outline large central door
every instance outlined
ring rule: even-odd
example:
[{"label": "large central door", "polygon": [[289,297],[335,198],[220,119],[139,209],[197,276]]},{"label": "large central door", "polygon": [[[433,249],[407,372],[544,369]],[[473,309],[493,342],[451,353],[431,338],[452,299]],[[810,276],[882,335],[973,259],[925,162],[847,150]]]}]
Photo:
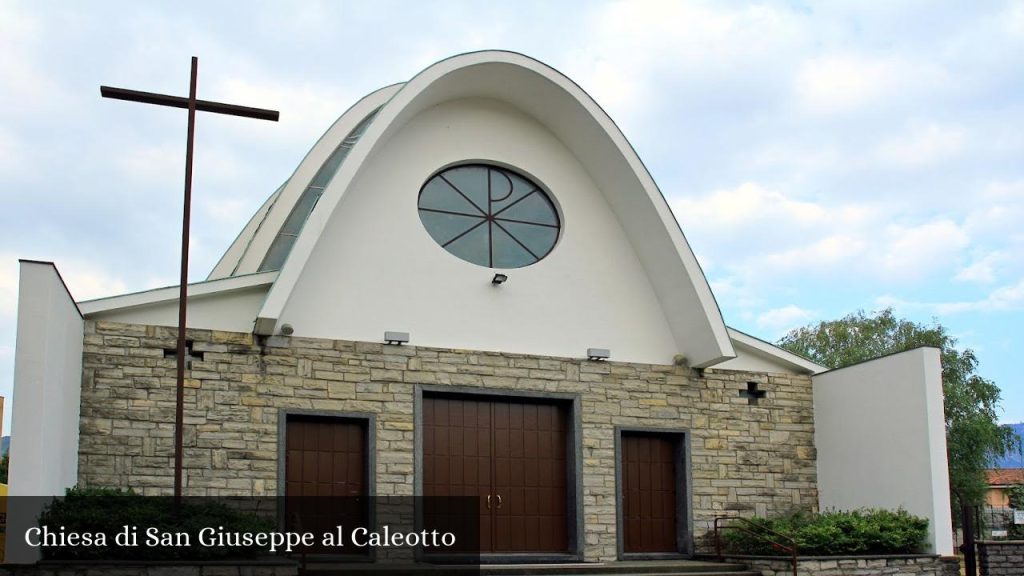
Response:
[{"label": "large central door", "polygon": [[560,405],[528,401],[470,397],[424,397],[423,486],[425,496],[475,496],[480,502],[480,552],[487,553],[567,552],[569,547],[568,532],[567,464],[568,440],[567,410]]}]

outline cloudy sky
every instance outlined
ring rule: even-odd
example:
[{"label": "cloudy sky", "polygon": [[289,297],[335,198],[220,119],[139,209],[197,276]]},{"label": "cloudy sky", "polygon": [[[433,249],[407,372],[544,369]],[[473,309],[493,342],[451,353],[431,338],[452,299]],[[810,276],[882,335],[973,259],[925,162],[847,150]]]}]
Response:
[{"label": "cloudy sky", "polygon": [[177,283],[185,122],[184,111],[101,99],[100,84],[186,95],[190,56],[200,57],[199,97],[281,110],[280,124],[201,114],[197,130],[191,280],[203,279],[255,209],[292,171],[322,132],[362,94],[409,77],[441,57],[492,47],[523,52],[562,71],[589,92],[621,126],[667,197],[715,291],[727,324],[771,341],[803,324],[887,306],[915,321],[942,323],[981,359],[979,372],[1003,387],[1003,422],[1024,421],[1024,384],[1017,362],[1024,354],[1024,129],[1024,2],[898,2],[412,2],[65,2],[0,0],[0,186],[6,207],[0,214],[0,394],[11,396],[19,258],[54,260],[78,300]]}]

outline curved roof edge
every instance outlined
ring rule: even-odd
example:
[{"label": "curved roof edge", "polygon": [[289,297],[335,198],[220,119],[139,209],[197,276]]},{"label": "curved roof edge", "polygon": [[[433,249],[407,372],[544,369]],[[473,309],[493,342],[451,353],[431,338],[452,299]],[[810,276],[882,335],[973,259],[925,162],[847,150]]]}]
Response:
[{"label": "curved roof edge", "polygon": [[[609,116],[582,88],[553,68],[521,54],[502,51],[482,51],[453,56],[430,66],[396,90],[330,183],[302,229],[256,320],[256,333],[271,334],[311,254],[336,207],[366,161],[402,125],[420,111],[444,101],[479,95],[502,99],[536,116],[581,156],[587,157],[598,181],[605,183],[602,191],[629,236],[659,298],[678,346],[695,368],[711,366],[735,356],[730,337],[706,279],[666,201],[632,146]],[[640,187],[648,202],[637,202],[636,188]],[[510,73],[529,86],[519,86],[508,79]]]},{"label": "curved roof edge", "polygon": [[297,200],[320,168],[352,129],[371,112],[385,103],[401,88],[402,84],[396,83],[379,89],[363,97],[345,111],[324,133],[310,149],[285,183],[257,210],[208,276],[210,280],[231,276],[256,273],[271,244]]},{"label": "curved roof edge", "polygon": [[253,239],[269,212],[273,207],[287,183],[287,180],[271,194],[257,210],[236,238],[218,261],[207,277],[207,281],[229,277],[237,275],[238,268],[247,251],[251,245]]}]

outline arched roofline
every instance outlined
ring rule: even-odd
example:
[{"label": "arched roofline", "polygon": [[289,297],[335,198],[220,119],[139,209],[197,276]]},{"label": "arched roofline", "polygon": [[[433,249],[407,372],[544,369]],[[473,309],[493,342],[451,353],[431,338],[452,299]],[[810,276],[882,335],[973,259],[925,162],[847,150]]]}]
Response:
[{"label": "arched roofline", "polygon": [[363,97],[350,107],[327,129],[310,149],[285,183],[263,203],[229,247],[208,276],[208,280],[259,272],[259,267],[275,237],[297,201],[318,170],[340,144],[349,132],[372,111],[386,103],[401,87],[403,83],[396,83],[379,89]]},{"label": "arched roofline", "polygon": [[735,356],[721,313],[705,277],[665,199],[635,151],[614,122],[583,89],[557,70],[521,54],[503,51],[480,51],[450,57],[431,65],[402,86],[387,102],[332,180],[306,222],[256,320],[256,333],[271,334],[310,256],[333,213],[368,158],[417,113],[445,101],[471,97],[496,98],[517,107],[540,120],[573,151],[597,181],[631,241],[662,306],[677,345],[692,367],[707,367]]}]

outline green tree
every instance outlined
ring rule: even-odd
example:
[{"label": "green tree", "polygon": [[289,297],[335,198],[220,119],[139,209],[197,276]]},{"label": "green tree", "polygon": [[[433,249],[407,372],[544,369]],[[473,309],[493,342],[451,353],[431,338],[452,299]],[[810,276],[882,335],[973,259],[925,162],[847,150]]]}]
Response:
[{"label": "green tree", "polygon": [[8,483],[9,457],[9,453],[5,453],[0,460],[0,483],[4,484]]},{"label": "green tree", "polygon": [[1021,449],[1019,440],[1010,428],[998,425],[997,414],[1001,391],[995,383],[976,374],[978,363],[975,353],[970,349],[958,350],[956,340],[937,322],[928,326],[895,317],[891,307],[870,315],[859,311],[838,320],[826,321],[791,331],[778,342],[780,346],[830,368],[839,368],[881,356],[924,346],[938,347],[941,352],[947,445],[951,487],[972,504],[981,504],[986,488],[984,472],[995,459]]}]

